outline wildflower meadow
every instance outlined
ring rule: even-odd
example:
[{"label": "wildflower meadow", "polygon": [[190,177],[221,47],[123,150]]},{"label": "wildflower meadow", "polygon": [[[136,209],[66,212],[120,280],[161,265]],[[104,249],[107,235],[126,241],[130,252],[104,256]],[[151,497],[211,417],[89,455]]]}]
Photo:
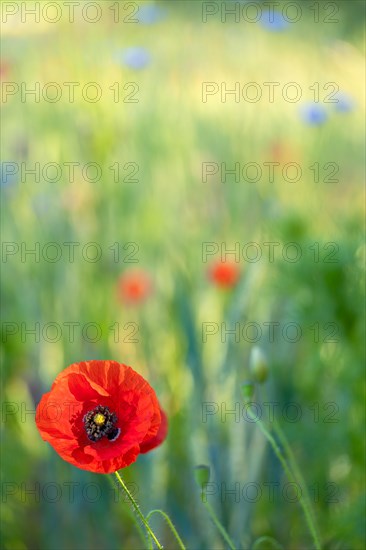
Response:
[{"label": "wildflower meadow", "polygon": [[8,1],[1,1],[1,263],[2,301],[1,348],[1,547],[5,550],[236,550],[363,550],[365,546],[365,186],[365,2],[361,0],[277,0],[186,0]]}]

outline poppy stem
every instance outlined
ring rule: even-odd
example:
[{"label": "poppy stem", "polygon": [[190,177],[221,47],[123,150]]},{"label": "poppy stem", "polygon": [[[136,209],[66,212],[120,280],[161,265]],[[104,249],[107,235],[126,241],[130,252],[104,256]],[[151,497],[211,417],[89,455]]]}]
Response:
[{"label": "poppy stem", "polygon": [[233,542],[225,529],[218,519],[214,510],[206,499],[203,498],[203,494],[202,492],[201,499],[209,514],[213,522],[231,550],[236,550],[236,549]]},{"label": "poppy stem", "polygon": [[146,517],[148,521],[152,515],[155,514],[160,514],[165,520],[169,526],[177,542],[180,549],[181,550],[186,550],[185,546],[176,529],[174,525],[169,517],[166,513],[159,509],[155,509],[155,510],[150,511]]},{"label": "poppy stem", "polygon": [[146,529],[148,534],[154,542],[159,550],[163,550],[163,546],[160,543],[150,527],[148,522],[143,514],[140,509],[138,504],[131,494],[119,473],[116,470],[115,474],[119,483],[124,491],[134,510]]},{"label": "poppy stem", "polygon": [[[296,483],[296,478],[289,466],[284,455],[278,446],[275,440],[268,430],[264,425],[261,420],[252,416],[248,410],[249,415],[259,428],[268,441],[271,445],[284,470],[286,475],[290,482]],[[302,492],[299,498],[299,502],[303,510],[308,527],[314,542],[315,550],[321,550],[321,545],[319,537],[315,527],[313,519],[307,499],[304,498]]]},{"label": "poppy stem", "polygon": [[273,424],[274,431],[277,435],[280,442],[281,443],[288,458],[288,461],[294,475],[297,479],[299,484],[302,488],[304,492],[304,499],[307,505],[314,524],[314,530],[318,532],[318,528],[316,524],[316,520],[313,509],[311,504],[311,500],[309,494],[306,484],[291,448],[280,426],[276,420]]},{"label": "poppy stem", "polygon": [[[129,509],[133,520],[137,530],[138,530],[139,535],[142,542],[144,545],[146,542],[146,535],[144,530],[143,527],[130,507]],[[113,477],[107,476],[108,480],[111,484],[115,492],[116,488],[116,484]],[[152,542],[150,541],[151,542],[149,550],[153,550]],[[119,481],[118,484],[119,486]]]},{"label": "poppy stem", "polygon": [[271,544],[274,550],[284,550],[282,545],[275,539],[271,537],[266,536],[262,536],[255,541],[252,547],[252,550],[256,550],[258,546],[265,542]]}]

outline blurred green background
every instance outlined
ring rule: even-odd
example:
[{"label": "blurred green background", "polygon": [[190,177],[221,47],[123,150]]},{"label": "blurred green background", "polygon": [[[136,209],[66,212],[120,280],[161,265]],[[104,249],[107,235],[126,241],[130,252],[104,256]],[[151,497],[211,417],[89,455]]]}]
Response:
[{"label": "blurred green background", "polygon": [[[241,383],[250,377],[248,364],[255,337],[217,334],[203,338],[204,322],[241,328],[248,322],[258,323],[263,332],[257,344],[267,356],[270,372],[266,385],[257,388],[254,400],[262,405],[264,421],[268,420],[263,402],[277,402],[278,419],[290,443],[308,487],[324,549],[345,550],[364,548],[364,422],[363,334],[364,111],[364,1],[296,2],[301,17],[290,24],[282,14],[294,17],[288,2],[277,2],[272,23],[266,2],[114,2],[103,1],[82,11],[91,2],[80,2],[71,23],[64,3],[59,1],[61,20],[51,23],[58,11],[40,12],[39,23],[21,11],[35,3],[3,2],[1,191],[2,223],[2,547],[8,550],[41,549],[130,549],[142,547],[127,505],[107,478],[68,465],[40,438],[34,423],[34,408],[57,374],[70,363],[91,359],[113,359],[131,365],[152,383],[169,418],[170,428],[166,443],[122,472],[144,511],[160,507],[169,514],[189,549],[226,548],[203,506],[194,479],[194,466],[208,463],[216,492],[207,498],[239,548],[252,548],[259,536],[273,537],[287,550],[313,547],[301,508],[280,492],[287,482],[277,459],[254,424],[219,412],[241,406]],[[236,288],[220,289],[206,276],[209,264],[220,259],[220,253],[205,258],[203,254],[207,242],[231,249],[254,241],[264,254],[257,262],[239,256],[241,279]],[[118,299],[118,278],[133,268],[141,270],[152,279],[153,290],[144,302],[128,304]],[[223,83],[231,89],[254,81],[263,93],[258,103],[219,94]],[[222,183],[221,163],[261,166],[261,178],[228,175]],[[166,548],[177,548],[167,526],[158,519],[152,522]],[[298,102],[285,101],[281,90],[291,81],[302,91]],[[296,343],[280,332],[287,323],[297,323],[303,333]],[[293,263],[281,254],[286,243],[295,243],[303,254]],[[298,182],[282,176],[282,168],[291,162],[302,168]],[[290,403],[297,403],[302,418],[293,423],[280,412]],[[263,493],[255,503],[244,497],[247,483],[256,483]],[[201,101],[204,82],[217,83],[219,92]],[[202,181],[203,162],[219,168],[218,173]],[[207,402],[218,404],[218,413],[202,420]],[[98,84],[102,97],[93,103],[94,88],[84,89],[91,81]],[[93,169],[82,171],[87,163],[98,163],[100,175],[95,182]],[[265,82],[279,82],[271,103]],[[39,83],[39,99],[21,92]],[[278,162],[274,177],[269,179],[265,163]],[[279,243],[271,262],[265,242]],[[67,83],[76,82],[74,102],[69,101]],[[267,327],[271,322],[279,325],[272,342]],[[72,262],[66,243],[78,243]],[[240,486],[240,495],[222,493],[223,484],[228,490]],[[97,324],[99,333],[84,331],[89,322]],[[95,242],[101,258],[92,262],[96,248],[83,248]],[[49,162],[61,167],[58,171],[42,171]],[[25,173],[39,163],[40,177]],[[268,483],[280,487],[270,499]],[[65,163],[76,163],[73,179]],[[28,333],[39,322],[40,337]],[[75,338],[70,338],[69,323],[75,323]],[[58,101],[49,101],[60,88],[62,95]],[[39,247],[39,257],[24,252]],[[254,24],[255,8],[262,17]],[[224,16],[232,8],[238,16]],[[62,257],[52,262],[58,249]],[[268,542],[257,548],[271,548]]]}]

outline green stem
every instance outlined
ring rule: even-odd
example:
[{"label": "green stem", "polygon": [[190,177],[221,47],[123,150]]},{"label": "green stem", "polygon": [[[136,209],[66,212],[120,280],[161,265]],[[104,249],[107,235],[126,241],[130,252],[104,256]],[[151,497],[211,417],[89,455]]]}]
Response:
[{"label": "green stem", "polygon": [[227,532],[220,522],[215,513],[213,509],[207,500],[203,500],[203,497],[202,500],[202,501],[208,512],[213,522],[227,543],[231,550],[236,550],[234,544],[229,536]]},{"label": "green stem", "polygon": [[148,534],[154,542],[159,550],[163,550],[163,546],[160,543],[151,529],[147,521],[141,511],[139,506],[128,489],[117,470],[115,474],[126,495],[137,515],[145,527]]},{"label": "green stem", "polygon": [[[142,542],[145,543],[146,541],[146,536],[141,526],[136,517],[131,511],[129,508],[130,514],[134,522],[140,536]],[[112,477],[107,476],[109,481],[113,487],[114,491],[116,490],[116,486],[114,481],[113,481]]]},{"label": "green stem", "polygon": [[257,539],[252,547],[252,550],[256,550],[259,545],[264,542],[268,542],[272,545],[275,550],[283,550],[283,546],[278,543],[274,538],[266,536],[264,536]]},{"label": "green stem", "polygon": [[[267,439],[271,445],[277,457],[281,463],[286,474],[290,482],[296,483],[296,479],[294,475],[289,467],[285,458],[283,454],[277,444],[275,440],[267,429],[263,424],[261,420],[252,416],[248,410],[251,417],[256,423],[259,428]],[[308,504],[303,497],[302,492],[299,501],[302,508],[311,534],[315,545],[316,550],[321,550],[321,546],[319,538],[315,528],[313,520]]]},{"label": "green stem", "polygon": [[165,520],[169,526],[173,534],[173,535],[178,543],[180,549],[182,550],[186,550],[185,546],[176,529],[168,515],[166,513],[159,509],[155,509],[155,510],[150,511],[146,517],[146,520],[149,521],[149,518],[154,514],[160,514]]},{"label": "green stem", "polygon": [[[317,524],[309,493],[306,483],[297,462],[293,452],[281,427],[277,420],[273,418],[273,429],[285,451],[285,454],[287,457],[294,476],[298,481],[304,492],[304,497],[310,512],[315,529],[318,535],[318,539],[320,538],[319,536]],[[264,387],[264,397],[267,402],[268,400],[268,396]]]},{"label": "green stem", "polygon": [[314,524],[314,528],[317,530],[316,526],[315,515],[312,508],[311,501],[307,487],[307,486],[301,472],[291,448],[279,424],[275,421],[273,425],[274,426],[274,430],[278,437],[280,442],[282,445],[288,458],[294,476],[298,481],[304,492],[304,499],[305,499]]}]

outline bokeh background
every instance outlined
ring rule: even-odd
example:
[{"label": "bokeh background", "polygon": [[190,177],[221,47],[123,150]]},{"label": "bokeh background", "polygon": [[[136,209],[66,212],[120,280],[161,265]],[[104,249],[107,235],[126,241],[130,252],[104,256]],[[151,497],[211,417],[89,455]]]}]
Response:
[{"label": "bokeh background", "polygon": [[[278,402],[278,420],[294,452],[309,491],[324,549],[347,550],[364,549],[364,433],[363,334],[364,110],[364,5],[363,1],[310,2],[276,3],[273,20],[266,2],[203,2],[191,1],[97,2],[83,14],[84,0],[76,8],[73,23],[63,2],[53,2],[61,8],[61,20],[51,24],[53,6],[37,20],[21,12],[35,3],[3,2],[1,191],[3,252],[2,259],[2,547],[8,550],[113,549],[143,548],[128,506],[108,478],[67,465],[40,437],[34,423],[34,408],[57,374],[70,363],[88,359],[112,359],[129,364],[151,381],[169,417],[170,430],[166,443],[122,472],[144,512],[159,507],[169,514],[189,549],[226,548],[200,500],[193,473],[196,464],[209,464],[216,493],[207,498],[239,548],[252,548],[261,536],[273,537],[286,550],[313,547],[301,508],[281,493],[287,481],[277,459],[255,426],[243,418],[241,384],[252,377],[248,362],[255,343],[267,357],[269,373],[266,383],[256,387],[254,400],[262,406],[264,421],[270,424],[263,401]],[[231,88],[255,81],[264,95],[257,103],[228,95],[224,103],[219,92],[202,100],[204,81]],[[237,284],[223,288],[208,274],[212,263],[222,260],[233,261],[241,276]],[[260,178],[228,175],[222,182],[221,162],[230,167],[254,163],[263,170]],[[152,523],[167,549],[178,547],[166,525],[157,518]],[[296,82],[302,93],[298,102],[285,101],[282,94],[284,84]],[[240,246],[240,257],[203,254],[207,242],[224,251]],[[98,84],[103,96],[94,103],[80,93],[90,81]],[[288,322],[301,327],[301,337],[292,343],[281,331]],[[290,403],[296,403],[302,417],[293,423],[281,412]],[[282,254],[287,243],[295,243],[303,254],[297,262]],[[302,169],[300,180],[283,176],[282,168],[294,162]],[[262,490],[261,498],[245,498],[247,483],[256,483]],[[241,329],[250,322],[261,326],[260,339]],[[22,95],[22,86],[33,87],[39,82],[41,96]],[[256,262],[246,244],[255,242],[263,254]],[[239,339],[221,332],[222,325],[232,329],[239,322]],[[53,81],[63,90],[59,101],[50,102],[56,89],[46,88]],[[203,162],[219,169],[203,182]],[[218,412],[205,418],[202,414],[208,402],[217,404]],[[264,82],[278,82],[272,103]],[[274,178],[269,178],[265,163],[279,162]],[[66,82],[76,82],[74,102],[69,101]],[[271,342],[266,323],[280,323]],[[290,24],[283,13],[293,18],[294,8],[302,10],[299,20]],[[219,330],[203,339],[204,322]],[[267,242],[277,243],[273,261],[269,260]],[[87,163],[97,163],[101,173],[85,172]],[[228,490],[240,486],[240,495],[222,493],[223,484]],[[279,485],[274,497],[269,498],[268,483]],[[73,262],[66,243],[77,243]],[[240,419],[224,413],[240,406]],[[230,9],[239,10],[239,21],[224,13]],[[40,178],[25,171],[33,168],[39,162]],[[76,163],[73,179],[65,163]],[[255,548],[272,548],[268,539]],[[39,246],[39,256],[24,253]],[[89,22],[101,10],[99,21]],[[76,329],[70,338],[70,322]]]}]

